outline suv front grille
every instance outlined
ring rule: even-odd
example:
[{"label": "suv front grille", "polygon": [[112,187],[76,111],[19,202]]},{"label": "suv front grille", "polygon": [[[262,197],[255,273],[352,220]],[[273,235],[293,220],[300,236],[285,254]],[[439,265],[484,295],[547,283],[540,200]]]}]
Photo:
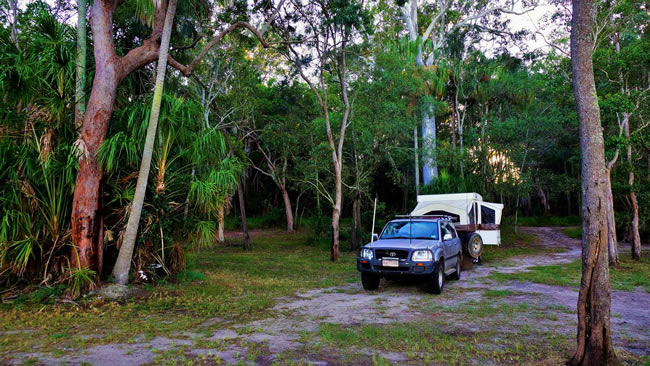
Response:
[{"label": "suv front grille", "polygon": [[377,249],[376,248],[375,253],[376,258],[382,258],[386,257],[404,259],[408,259],[409,250],[385,249]]}]

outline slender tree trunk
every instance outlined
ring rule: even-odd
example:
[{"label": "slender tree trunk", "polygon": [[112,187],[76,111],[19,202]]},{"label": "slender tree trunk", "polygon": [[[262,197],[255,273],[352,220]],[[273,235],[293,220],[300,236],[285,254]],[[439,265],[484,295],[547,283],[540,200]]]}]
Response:
[{"label": "slender tree trunk", "polygon": [[150,170],[154,143],[160,111],[167,64],[169,46],[177,0],[170,0],[167,9],[159,54],[157,74],[152,105],[148,128],[144,146],[142,159],[134,196],[123,242],[113,271],[114,281],[119,284],[124,285],[128,284],[128,277],[137,234],[143,204]]},{"label": "slender tree trunk", "polygon": [[17,25],[18,19],[17,20],[18,14],[18,0],[9,0],[7,1],[11,15],[11,39],[14,43],[17,49],[20,50],[20,45],[18,39]]},{"label": "slender tree trunk", "polygon": [[424,156],[425,156],[423,167],[423,183],[426,185],[430,183],[438,178],[438,171],[436,151],[436,124],[433,104],[425,108],[427,108],[423,115],[422,132]]},{"label": "slender tree trunk", "polygon": [[[456,102],[456,98],[452,98],[452,108],[451,123],[452,141],[452,145],[454,149],[455,149],[457,145],[456,142],[457,139],[456,134],[456,130],[458,122],[457,109]],[[453,92],[452,90],[453,95],[456,95],[456,86],[454,82],[453,85]]]},{"label": "slender tree trunk", "polygon": [[593,71],[592,52],[594,43],[593,34],[593,0],[573,0],[573,9],[571,35],[572,77],[579,122],[582,162],[582,208],[583,220],[582,257],[582,277],[577,306],[578,320],[576,353],[569,362],[570,365],[612,365],[615,361],[610,320],[610,307],[611,303],[608,265],[607,228],[607,176],[605,162],[603,137]]},{"label": "slender tree trunk", "polygon": [[217,211],[218,224],[217,241],[222,244],[225,240],[224,236],[224,232],[225,222],[224,224],[225,216],[225,209],[222,205],[222,207],[219,207]]},{"label": "slender tree trunk", "polygon": [[287,225],[287,232],[294,232],[294,218],[290,198],[288,192],[286,188],[286,184],[278,184],[281,191],[284,203]]},{"label": "slender tree trunk", "polygon": [[342,183],[341,166],[341,162],[337,162],[339,163],[335,163],[335,199],[333,208],[332,213],[332,234],[331,257],[331,261],[337,261],[339,254],[339,248],[340,220],[342,201]]},{"label": "slender tree trunk", "polygon": [[608,253],[609,265],[614,267],[618,266],[619,259],[618,250],[618,242],[616,232],[615,216],[613,198],[611,183],[611,169],[606,169],[607,175],[607,186],[606,190],[607,200],[607,213],[608,235]]},{"label": "slender tree trunk", "polygon": [[[243,187],[242,183],[240,178],[237,187],[237,192],[240,211],[240,215],[242,223],[243,250],[251,250],[250,239],[247,222],[247,217],[245,207],[245,199]],[[230,137],[228,131],[224,128],[222,131],[224,135],[226,143],[230,153],[230,155],[235,155],[230,141]]]},{"label": "slender tree trunk", "polygon": [[641,244],[639,230],[639,208],[636,194],[634,191],[634,176],[632,154],[632,146],[629,140],[630,138],[629,116],[628,121],[625,125],[625,131],[627,143],[627,160],[629,172],[628,175],[628,183],[630,191],[629,196],[632,207],[632,225],[631,230],[632,238],[632,258],[636,260],[641,260]]},{"label": "slender tree trunk", "polygon": [[361,203],[360,194],[357,192],[354,197],[353,206],[353,226],[351,244],[351,251],[354,251],[362,245],[361,226],[361,211],[360,213]]},{"label": "slender tree trunk", "polygon": [[75,104],[75,129],[80,132],[83,122],[83,117],[85,110],[85,95],[86,73],[86,52],[87,54],[86,18],[87,0],[78,0],[77,46],[76,63],[76,81]]},{"label": "slender tree trunk", "polygon": [[419,194],[420,172],[419,173],[420,168],[419,159],[418,136],[417,126],[415,129],[414,127],[414,170],[415,188],[416,198]]},{"label": "slender tree trunk", "polygon": [[243,246],[243,250],[251,250],[250,239],[247,223],[247,218],[245,204],[245,199],[241,179],[238,183],[237,192],[239,201],[240,213],[242,224]]},{"label": "slender tree trunk", "polygon": [[549,205],[546,193],[542,187],[538,186],[537,189],[538,195],[545,215],[549,215],[550,211],[550,205]]}]

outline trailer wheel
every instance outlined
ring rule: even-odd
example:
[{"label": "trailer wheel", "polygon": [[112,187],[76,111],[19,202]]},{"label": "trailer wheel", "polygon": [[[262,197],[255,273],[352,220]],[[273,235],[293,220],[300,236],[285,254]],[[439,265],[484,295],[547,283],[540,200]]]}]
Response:
[{"label": "trailer wheel", "polygon": [[370,273],[361,273],[361,280],[363,288],[368,291],[372,291],[377,289],[379,287],[380,277],[374,274]]},{"label": "trailer wheel", "polygon": [[481,236],[475,233],[472,233],[466,238],[465,247],[466,250],[469,255],[470,256],[475,259],[480,258],[483,246],[483,242]]}]

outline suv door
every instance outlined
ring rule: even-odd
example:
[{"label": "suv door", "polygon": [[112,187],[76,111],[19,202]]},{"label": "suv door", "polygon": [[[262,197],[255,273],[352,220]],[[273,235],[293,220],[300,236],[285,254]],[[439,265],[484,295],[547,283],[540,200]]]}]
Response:
[{"label": "suv door", "polygon": [[[451,246],[453,242],[453,235],[448,226],[447,222],[443,221],[440,221],[441,235],[441,241],[443,245],[443,253],[445,260],[445,272],[447,268],[453,268],[455,262],[451,263],[447,260],[453,255],[451,252]],[[445,240],[445,236],[449,236],[452,238]]]},{"label": "suv door", "polygon": [[[454,268],[458,259],[457,255],[460,249],[460,240],[452,224],[448,222],[443,222],[441,226],[444,230],[444,232],[449,234],[452,237],[448,240],[444,240],[443,243],[444,251],[447,265],[445,266],[448,268]],[[443,236],[444,239],[444,233]]]}]

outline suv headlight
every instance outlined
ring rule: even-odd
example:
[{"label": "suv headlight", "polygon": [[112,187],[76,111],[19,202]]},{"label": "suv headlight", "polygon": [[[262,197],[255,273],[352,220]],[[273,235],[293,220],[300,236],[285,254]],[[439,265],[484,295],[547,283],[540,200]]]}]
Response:
[{"label": "suv headlight", "polygon": [[412,260],[415,261],[432,261],[433,257],[431,251],[427,250],[418,250],[413,252],[412,256]]},{"label": "suv headlight", "polygon": [[373,250],[368,248],[362,248],[361,253],[361,257],[369,260],[373,259]]}]

